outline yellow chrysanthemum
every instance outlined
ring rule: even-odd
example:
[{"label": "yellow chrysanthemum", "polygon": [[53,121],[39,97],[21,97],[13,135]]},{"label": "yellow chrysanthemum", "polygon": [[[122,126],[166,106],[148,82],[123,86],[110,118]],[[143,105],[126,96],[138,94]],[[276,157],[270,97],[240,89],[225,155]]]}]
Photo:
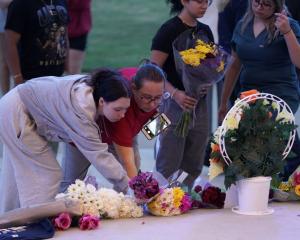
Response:
[{"label": "yellow chrysanthemum", "polygon": [[184,191],[180,188],[179,187],[175,187],[174,189],[173,187],[173,199],[174,205],[176,208],[180,207],[181,203],[181,201],[184,195]]},{"label": "yellow chrysanthemum", "polygon": [[296,195],[300,196],[300,184],[299,184],[295,186],[295,191]]},{"label": "yellow chrysanthemum", "polygon": [[226,121],[226,125],[228,128],[229,129],[233,130],[238,128],[239,122],[236,117],[231,115],[227,117],[225,121]]},{"label": "yellow chrysanthemum", "polygon": [[281,182],[278,188],[283,191],[287,191],[286,192],[290,191],[290,190],[292,186],[289,182]]},{"label": "yellow chrysanthemum", "polygon": [[210,181],[216,177],[224,172],[224,166],[222,162],[223,161],[219,161],[217,162],[210,159],[209,174],[208,172],[209,178]]},{"label": "yellow chrysanthemum", "polygon": [[[197,40],[195,48],[188,49],[180,52],[180,54],[184,63],[195,67],[200,65],[201,64],[201,60],[205,59],[207,54],[209,53],[214,54],[215,50],[214,46],[201,40]],[[222,66],[218,66],[221,68],[222,68]]]}]

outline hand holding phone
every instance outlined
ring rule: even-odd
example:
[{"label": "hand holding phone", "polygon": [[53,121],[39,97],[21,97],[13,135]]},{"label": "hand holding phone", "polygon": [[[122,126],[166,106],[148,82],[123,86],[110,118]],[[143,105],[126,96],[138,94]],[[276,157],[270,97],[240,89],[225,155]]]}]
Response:
[{"label": "hand holding phone", "polygon": [[148,140],[151,140],[167,128],[171,123],[171,122],[164,113],[159,113],[161,114],[158,114],[151,119],[143,126],[142,131],[145,136]]}]

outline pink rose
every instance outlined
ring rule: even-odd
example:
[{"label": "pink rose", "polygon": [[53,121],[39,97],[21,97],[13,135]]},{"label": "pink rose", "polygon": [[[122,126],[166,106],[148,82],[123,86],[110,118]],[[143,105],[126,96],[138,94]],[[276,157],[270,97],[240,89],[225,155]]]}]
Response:
[{"label": "pink rose", "polygon": [[298,172],[295,172],[293,177],[293,181],[295,186],[300,184],[300,172],[296,173]]},{"label": "pink rose", "polygon": [[69,228],[71,224],[71,220],[72,221],[69,213],[63,212],[65,213],[62,213],[57,217],[53,220],[54,227],[59,230],[65,230]]},{"label": "pink rose", "polygon": [[79,226],[81,230],[91,230],[97,228],[99,224],[100,219],[98,217],[92,216],[88,214],[84,215],[79,219]]}]

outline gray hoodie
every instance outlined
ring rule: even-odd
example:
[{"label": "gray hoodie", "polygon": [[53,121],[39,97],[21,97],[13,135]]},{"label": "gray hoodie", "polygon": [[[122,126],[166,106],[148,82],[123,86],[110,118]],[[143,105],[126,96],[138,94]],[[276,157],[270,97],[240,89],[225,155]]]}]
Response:
[{"label": "gray hoodie", "polygon": [[81,75],[72,75],[64,77],[42,77],[30,80],[23,84],[18,86],[18,91],[22,101],[37,125],[37,132],[48,140],[52,141],[73,142],[76,146],[98,171],[113,184],[118,191],[126,191],[128,184],[128,178],[126,173],[122,166],[108,150],[108,145],[101,141],[100,129],[95,121],[97,111],[95,103],[92,95],[93,89],[85,84],[87,76]]}]

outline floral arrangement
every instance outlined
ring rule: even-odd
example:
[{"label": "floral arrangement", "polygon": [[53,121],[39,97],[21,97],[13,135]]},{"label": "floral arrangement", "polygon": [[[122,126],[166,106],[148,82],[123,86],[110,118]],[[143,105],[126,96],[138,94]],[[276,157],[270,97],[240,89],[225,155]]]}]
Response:
[{"label": "floral arrangement", "polygon": [[273,192],[273,198],[274,200],[283,201],[287,201],[300,200],[300,165],[289,178],[288,181],[284,182],[280,182],[279,184],[275,184],[272,186]]},{"label": "floral arrangement", "polygon": [[[185,50],[179,52],[181,56],[184,63],[188,65],[190,65],[194,67],[197,67],[202,64],[212,64],[212,65],[216,70],[218,72],[224,71],[225,67],[225,62],[223,58],[219,56],[219,50],[217,45],[212,43],[206,43],[205,41],[198,39],[194,48],[192,48]],[[212,62],[208,60],[213,59],[215,60]]]},{"label": "floral arrangement", "polygon": [[[158,216],[169,216],[178,215],[187,212],[191,207],[191,201],[189,196],[181,187],[177,186],[179,183],[178,177],[179,178],[186,174],[181,174],[176,177],[179,172],[174,173],[170,178],[169,184],[160,187],[158,181],[153,175],[153,173],[147,172],[140,172],[137,176],[131,179],[129,183],[130,188],[132,189],[136,198],[136,201],[147,206],[148,211],[152,214]],[[163,181],[168,182],[165,178]],[[162,176],[156,176],[162,178]]]},{"label": "floral arrangement", "polygon": [[[276,179],[279,173],[283,170],[284,163],[283,159],[288,153],[292,144],[294,131],[296,127],[294,123],[294,117],[289,108],[282,100],[275,96],[270,97],[264,97],[271,94],[261,94],[255,90],[251,90],[241,94],[240,98],[226,116],[221,127],[216,131],[212,140],[211,147],[209,174],[211,179],[224,172],[225,176],[225,187],[228,188],[238,180],[242,178],[246,178],[258,176],[270,176]],[[242,99],[247,99],[247,101],[242,101]]]},{"label": "floral arrangement", "polygon": [[192,204],[192,208],[224,208],[224,204],[226,195],[226,193],[222,192],[220,188],[208,184],[203,188],[199,185],[195,186],[191,193]]},{"label": "floral arrangement", "polygon": [[134,191],[134,195],[136,199],[139,203],[146,203],[159,193],[160,190],[158,181],[153,177],[152,173],[148,172],[139,172],[137,176],[133,177],[129,182],[129,187]]},{"label": "floral arrangement", "polygon": [[162,189],[159,195],[153,199],[150,203],[147,204],[148,209],[151,214],[158,216],[168,216],[179,215],[184,213],[191,209],[191,200],[188,194],[183,191],[180,187],[173,187],[175,188],[170,188]]},{"label": "floral arrangement", "polygon": [[79,220],[75,217],[72,218],[69,213],[63,212],[65,213],[62,213],[58,216],[52,219],[52,222],[56,230],[66,230],[72,226],[72,221],[77,222],[76,226],[77,224],[81,230],[91,230],[95,229],[99,226],[100,222],[100,219],[97,217],[86,214],[80,217]]},{"label": "floral arrangement", "polygon": [[[181,78],[187,95],[194,98],[199,99],[205,96],[207,89],[220,80],[221,80],[224,75],[227,63],[229,59],[229,54],[224,51],[221,47],[209,41],[207,35],[201,31],[194,32],[191,30],[187,30],[177,37],[177,38],[173,43],[173,49],[176,69]],[[174,132],[176,136],[183,137],[187,136],[188,131],[194,118],[193,111],[189,110],[184,110],[180,119],[178,122]]]},{"label": "floral arrangement", "polygon": [[126,196],[122,193],[118,193],[111,189],[104,188],[96,189],[96,187],[89,183],[87,184],[80,180],[76,180],[74,184],[70,185],[65,193],[57,194],[56,199],[60,198],[64,198],[74,200],[80,202],[80,210],[83,215],[89,215],[97,217],[114,219],[119,218],[129,218],[134,217],[134,218],[143,216],[143,211],[142,207],[138,206],[132,198]]}]

